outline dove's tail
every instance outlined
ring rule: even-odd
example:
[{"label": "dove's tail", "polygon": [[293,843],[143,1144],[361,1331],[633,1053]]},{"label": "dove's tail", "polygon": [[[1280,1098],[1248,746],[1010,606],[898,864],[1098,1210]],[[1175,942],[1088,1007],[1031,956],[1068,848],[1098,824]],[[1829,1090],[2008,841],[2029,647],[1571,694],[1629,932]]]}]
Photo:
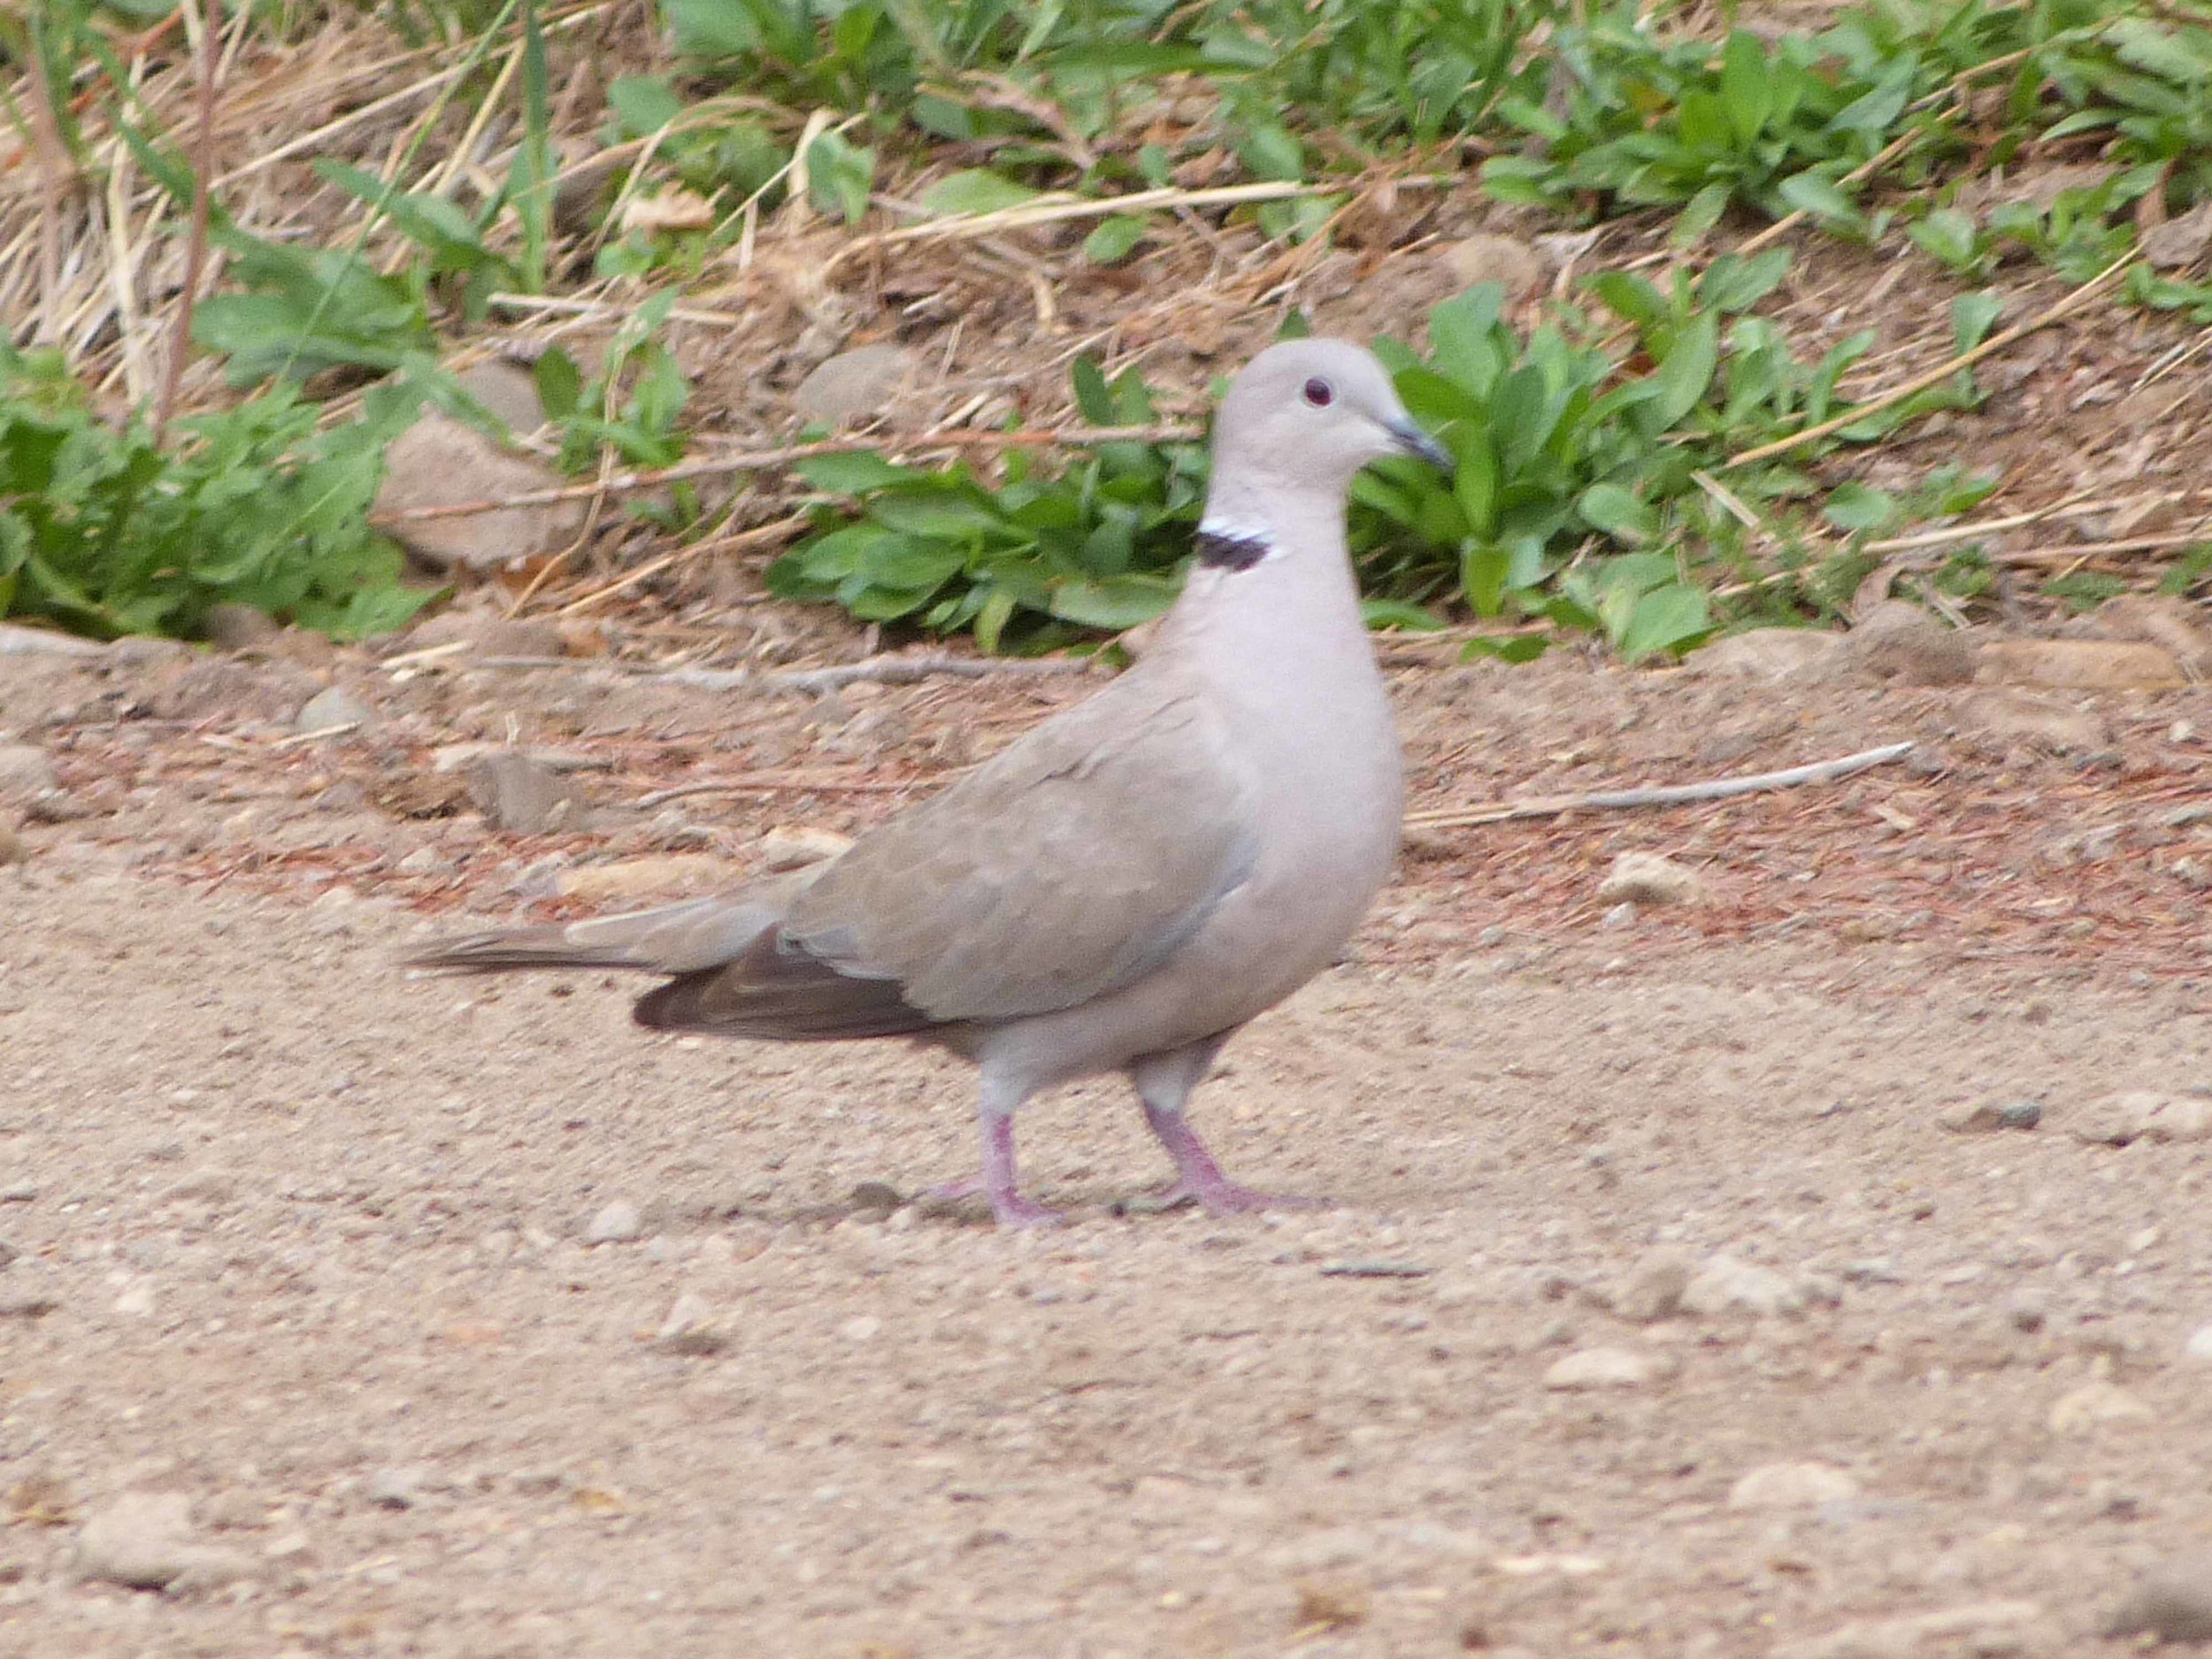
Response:
[{"label": "dove's tail", "polygon": [[449,972],[481,972],[551,969],[613,968],[674,976],[699,972],[733,961],[757,938],[782,919],[793,897],[817,870],[806,870],[734,894],[698,899],[640,911],[575,921],[497,930],[440,941],[406,957],[409,966]]}]

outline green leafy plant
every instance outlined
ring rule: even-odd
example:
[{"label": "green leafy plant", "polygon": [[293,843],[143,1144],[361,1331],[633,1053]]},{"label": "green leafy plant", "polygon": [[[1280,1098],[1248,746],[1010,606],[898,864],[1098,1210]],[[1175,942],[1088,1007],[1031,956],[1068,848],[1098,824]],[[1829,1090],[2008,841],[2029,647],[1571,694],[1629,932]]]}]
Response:
[{"label": "green leafy plant", "polygon": [[[1771,325],[1749,311],[1785,275],[1788,255],[1778,250],[1748,260],[1728,258],[1665,289],[1635,276],[1605,275],[1588,287],[1635,336],[1624,363],[1604,319],[1566,307],[1523,342],[1503,320],[1502,291],[1489,285],[1443,303],[1430,315],[1428,356],[1382,343],[1409,409],[1449,446],[1458,465],[1448,480],[1411,461],[1383,462],[1355,483],[1350,543],[1378,625],[1436,626],[1436,606],[1463,607],[1479,617],[1536,617],[1599,632],[1632,659],[1686,649],[1717,626],[1705,587],[1742,545],[1745,500],[1785,516],[1816,487],[1794,465],[1738,469],[1725,493],[1708,488],[1732,452],[1827,415],[1840,373],[1870,342],[1855,335],[1815,363],[1800,363]],[[771,588],[787,598],[834,602],[860,617],[943,631],[972,629],[987,649],[1062,641],[1070,627],[1121,628],[1149,618],[1170,603],[1203,495],[1206,456],[1196,446],[1114,442],[1057,473],[1014,449],[997,483],[962,464],[938,472],[894,465],[873,455],[825,457],[803,469],[816,488],[850,503],[770,570]],[[1133,370],[1110,384],[1086,361],[1074,372],[1078,405],[1094,424],[1124,426],[1153,419],[1151,396]],[[1905,510],[1889,498],[1847,486],[1830,515],[1887,522]],[[1951,477],[1926,495],[1960,511],[1974,487]],[[1922,410],[1971,398],[1970,384],[1924,393]],[[1881,434],[1909,411],[1863,422],[1865,438]]]},{"label": "green leafy plant", "polygon": [[438,590],[404,585],[401,553],[366,526],[388,442],[413,419],[422,395],[403,382],[378,389],[357,421],[320,428],[315,406],[282,384],[231,410],[178,420],[172,449],[157,449],[142,419],[115,431],[94,415],[84,390],[55,353],[19,354],[0,344],[0,613],[50,618],[73,630],[105,637],[142,632],[195,636],[212,604],[234,602],[347,639],[397,628]]}]

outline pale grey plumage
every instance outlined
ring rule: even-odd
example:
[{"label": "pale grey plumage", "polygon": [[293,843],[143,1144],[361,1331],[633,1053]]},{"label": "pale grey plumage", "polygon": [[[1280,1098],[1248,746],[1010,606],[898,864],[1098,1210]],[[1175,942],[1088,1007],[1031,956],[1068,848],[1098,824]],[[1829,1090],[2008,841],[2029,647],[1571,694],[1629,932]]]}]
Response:
[{"label": "pale grey plumage", "polygon": [[1128,1071],[1180,1176],[1173,1193],[1220,1210],[1259,1201],[1225,1179],[1182,1117],[1184,1101],[1227,1035],[1327,964],[1386,878],[1398,837],[1402,795],[1397,743],[1343,545],[1345,491],[1359,466],[1393,450],[1442,457],[1406,417],[1379,363],[1345,342],[1307,340],[1263,351],[1233,385],[1218,422],[1200,564],[1141,662],[1084,703],[1049,720],[936,796],[872,831],[830,864],[731,895],[626,916],[485,934],[438,947],[416,960],[447,970],[612,965],[670,976],[637,1005],[648,1025],[787,1040],[917,1035],[976,1059],[983,1071],[984,1190],[1002,1221],[1045,1218],[1014,1186],[1012,1110],[1039,1087],[1103,1070]]}]

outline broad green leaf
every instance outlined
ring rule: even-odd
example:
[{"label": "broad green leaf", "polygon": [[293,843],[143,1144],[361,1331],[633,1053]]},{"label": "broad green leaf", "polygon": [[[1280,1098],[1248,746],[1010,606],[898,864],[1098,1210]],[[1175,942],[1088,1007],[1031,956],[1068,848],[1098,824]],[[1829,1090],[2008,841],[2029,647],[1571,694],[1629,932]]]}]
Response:
[{"label": "broad green leaf", "polygon": [[1468,641],[1460,653],[1460,661],[1466,662],[1486,658],[1518,665],[1542,657],[1551,642],[1548,635],[1542,634],[1523,634],[1511,635],[1479,636]]},{"label": "broad green leaf", "polygon": [[1500,475],[1500,468],[1495,449],[1487,433],[1477,430],[1463,434],[1456,449],[1456,462],[1451,488],[1460,505],[1471,534],[1486,540],[1495,534]]},{"label": "broad green leaf", "polygon": [[1071,372],[1071,386],[1079,410],[1086,420],[1093,426],[1110,426],[1117,424],[1113,394],[1096,362],[1087,355],[1077,357]]},{"label": "broad green leaf", "polygon": [[1902,514],[1898,500],[1889,493],[1848,480],[1832,491],[1822,515],[1840,529],[1863,534],[1885,529],[1895,524]]},{"label": "broad green leaf", "polygon": [[548,419],[558,422],[576,412],[580,402],[583,380],[578,365],[565,351],[555,346],[543,351],[532,366],[533,378],[541,408]]},{"label": "broad green leaf", "polygon": [[1955,350],[1962,353],[1980,344],[2003,311],[2004,301],[1995,291],[1984,290],[1956,296],[1953,301],[1951,310]]},{"label": "broad green leaf", "polygon": [[1577,509],[1585,521],[1594,528],[1619,541],[1640,543],[1652,539],[1658,528],[1655,514],[1633,492],[1615,483],[1601,482],[1590,486],[1578,500]]},{"label": "broad green leaf", "polygon": [[859,495],[874,489],[910,483],[923,475],[913,469],[896,465],[872,450],[849,454],[816,456],[794,464],[794,472],[813,488],[835,495]]},{"label": "broad green leaf", "polygon": [[1740,28],[1731,34],[1724,48],[1720,81],[1722,99],[1740,144],[1747,148],[1764,128],[1773,109],[1773,85],[1765,49],[1751,33]]},{"label": "broad green leaf", "polygon": [[1635,662],[1662,652],[1681,649],[1709,632],[1712,625],[1708,600],[1701,589],[1677,583],[1651,589],[1637,597],[1624,626],[1615,636],[1615,647],[1627,661]]},{"label": "broad green leaf", "polygon": [[1093,263],[1102,265],[1116,264],[1128,256],[1143,239],[1148,229],[1146,219],[1132,215],[1115,215],[1103,219],[1087,237],[1083,245],[1084,254]]},{"label": "broad green leaf", "polygon": [[933,183],[921,193],[918,204],[932,217],[966,217],[990,213],[1018,206],[1035,199],[1040,192],[986,169],[968,169],[954,173]]},{"label": "broad green leaf", "polygon": [[1362,602],[1363,618],[1368,628],[1376,631],[1391,630],[1417,633],[1440,631],[1448,626],[1446,620],[1427,607],[1404,601],[1386,598],[1368,598]]},{"label": "broad green leaf", "polygon": [[1469,541],[1460,556],[1460,584],[1463,598],[1480,617],[1496,616],[1502,610],[1512,562],[1508,549],[1487,541]]},{"label": "broad green leaf", "polygon": [[1778,194],[1786,205],[1818,219],[1853,229],[1862,228],[1865,221],[1859,209],[1830,178],[1816,172],[1806,171],[1783,180],[1778,188]]},{"label": "broad green leaf", "polygon": [[606,96],[609,107],[626,136],[644,138],[677,121],[685,110],[684,101],[666,79],[651,76],[628,76],[618,78],[609,85]]},{"label": "broad green leaf", "polygon": [[746,6],[726,0],[662,0],[662,11],[667,20],[678,51],[684,55],[713,58],[737,58],[754,51],[761,43],[761,35]]},{"label": "broad green leaf", "polygon": [[1710,384],[1717,361],[1717,318],[1712,311],[1703,311],[1678,332],[1655,377],[1659,389],[1647,410],[1655,429],[1671,429],[1696,406]]},{"label": "broad green leaf", "polygon": [[1095,581],[1066,581],[1052,589],[1049,608],[1052,615],[1079,626],[1115,631],[1133,627],[1161,614],[1172,603],[1176,593],[1171,584],[1160,578],[1128,575]]}]

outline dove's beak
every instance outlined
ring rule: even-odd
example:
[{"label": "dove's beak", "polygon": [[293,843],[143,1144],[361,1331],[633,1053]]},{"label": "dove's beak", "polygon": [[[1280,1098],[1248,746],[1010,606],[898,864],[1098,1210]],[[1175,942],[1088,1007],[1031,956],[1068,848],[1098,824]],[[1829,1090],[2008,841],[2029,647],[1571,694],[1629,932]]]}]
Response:
[{"label": "dove's beak", "polygon": [[1435,438],[1405,417],[1389,422],[1386,428],[1394,445],[1402,452],[1425,461],[1448,475],[1455,470],[1455,458]]}]

